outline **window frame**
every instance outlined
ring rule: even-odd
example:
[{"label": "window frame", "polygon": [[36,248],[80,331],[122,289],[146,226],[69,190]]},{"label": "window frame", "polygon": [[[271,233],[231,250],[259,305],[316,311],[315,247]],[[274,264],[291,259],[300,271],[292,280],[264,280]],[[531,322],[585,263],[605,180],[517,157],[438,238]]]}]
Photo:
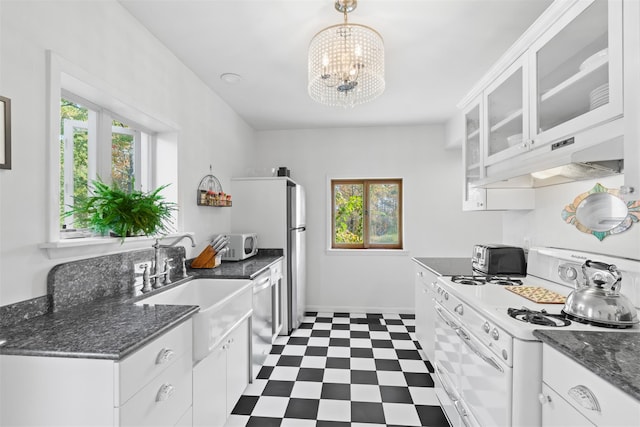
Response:
[{"label": "window frame", "polygon": [[[142,172],[148,174],[150,183],[154,188],[165,183],[171,183],[171,187],[162,191],[166,200],[181,205],[183,197],[179,192],[178,165],[178,149],[181,126],[173,120],[141,104],[129,93],[121,91],[80,66],[65,59],[52,50],[46,50],[46,100],[47,110],[46,115],[47,129],[42,148],[47,154],[45,171],[47,210],[45,241],[38,246],[46,250],[50,259],[73,256],[83,256],[103,253],[105,248],[123,245],[129,248],[142,247],[152,236],[126,238],[124,243],[117,238],[109,237],[91,237],[68,239],[63,239],[60,229],[60,101],[63,91],[67,91],[111,111],[117,111],[116,119],[125,118],[127,123],[133,124],[155,136],[149,150],[142,154],[150,157],[149,170]],[[177,230],[183,230],[184,215],[176,211],[174,221]],[[98,122],[98,132],[105,132],[105,128],[111,129],[111,122],[107,126]],[[97,170],[101,176],[110,176],[110,169],[106,171]],[[106,147],[98,147],[98,150],[111,151],[111,144]]]},{"label": "window frame", "polygon": [[[331,178],[329,180],[330,192],[330,214],[331,218],[330,223],[330,249],[349,250],[403,250],[403,236],[404,232],[403,223],[403,178]],[[370,186],[376,184],[394,184],[398,185],[398,242],[393,244],[370,243],[369,220],[369,202]],[[335,191],[336,185],[347,185],[350,184],[363,184],[363,243],[336,243],[335,239],[336,235],[335,231],[336,221],[335,214],[336,210],[335,201]]]},{"label": "window frame", "polygon": [[[113,161],[111,148],[114,134],[130,135],[133,139],[134,159],[134,189],[138,191],[148,191],[156,186],[149,172],[153,166],[151,154],[153,150],[156,133],[151,131],[129,119],[111,111],[68,90],[62,88],[60,98],[77,104],[88,110],[89,118],[87,122],[69,119],[65,120],[63,133],[65,150],[69,149],[73,150],[73,131],[71,135],[71,139],[67,138],[67,124],[71,128],[82,128],[87,130],[88,136],[88,174],[87,178],[89,187],[92,181],[99,178],[108,185],[112,183],[112,175]],[[73,156],[65,156],[64,187],[59,190],[64,192],[64,202],[65,206],[73,205]],[[74,224],[75,218],[71,215],[64,219],[64,227],[77,229]],[[115,120],[127,126],[126,128],[112,125]],[[61,238],[65,237],[61,234]]]}]

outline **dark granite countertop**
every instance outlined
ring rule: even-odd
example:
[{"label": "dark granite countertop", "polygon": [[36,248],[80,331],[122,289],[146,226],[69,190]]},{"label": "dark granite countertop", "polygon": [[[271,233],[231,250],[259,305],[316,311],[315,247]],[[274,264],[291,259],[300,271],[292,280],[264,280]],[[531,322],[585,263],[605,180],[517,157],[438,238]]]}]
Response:
[{"label": "dark granite countertop", "polygon": [[283,258],[282,251],[276,249],[270,250],[260,249],[257,255],[242,261],[223,261],[220,266],[210,269],[194,269],[190,267],[192,259],[187,262],[187,270],[188,274],[197,277],[206,278],[229,279],[253,279],[268,268],[274,263]]},{"label": "dark granite countertop", "polygon": [[[188,319],[199,310],[199,306],[161,305],[150,306],[146,305],[136,306],[135,302],[144,296],[135,295],[133,290],[126,290],[114,295],[101,297],[66,308],[58,310],[48,309],[45,313],[9,324],[0,324],[0,354],[11,355],[84,358],[119,360],[127,356],[170,329]],[[216,269],[188,269],[189,276],[222,279],[252,279],[282,257],[282,250],[260,250],[259,254],[247,260],[235,262],[224,262]],[[180,281],[155,292],[182,285]],[[80,291],[73,287],[72,293]]]},{"label": "dark granite countertop", "polygon": [[413,257],[413,261],[440,276],[467,275],[471,275],[472,273],[471,258],[439,257]]},{"label": "dark granite countertop", "polygon": [[586,331],[571,331],[535,330],[534,335],[553,348],[562,353],[600,377],[640,401],[640,365],[638,357],[640,353],[640,332],[636,331],[619,332],[613,331],[604,332]]},{"label": "dark granite countertop", "polygon": [[171,328],[188,319],[199,310],[199,306],[158,305],[154,306],[137,306],[130,296],[119,296],[98,299],[88,304],[84,304],[60,311],[47,313],[0,329],[0,338],[7,341],[0,348],[0,354],[13,355],[83,358],[119,360],[132,353]]}]

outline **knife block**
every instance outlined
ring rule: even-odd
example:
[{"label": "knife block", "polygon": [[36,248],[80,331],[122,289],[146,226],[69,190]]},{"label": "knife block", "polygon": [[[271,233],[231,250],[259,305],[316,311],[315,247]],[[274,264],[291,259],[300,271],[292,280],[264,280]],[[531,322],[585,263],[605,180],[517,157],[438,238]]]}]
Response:
[{"label": "knife block", "polygon": [[200,269],[209,268],[209,269],[213,268],[218,267],[221,263],[222,254],[218,254],[210,245],[207,245],[203,251],[193,260],[191,264],[191,268]]}]

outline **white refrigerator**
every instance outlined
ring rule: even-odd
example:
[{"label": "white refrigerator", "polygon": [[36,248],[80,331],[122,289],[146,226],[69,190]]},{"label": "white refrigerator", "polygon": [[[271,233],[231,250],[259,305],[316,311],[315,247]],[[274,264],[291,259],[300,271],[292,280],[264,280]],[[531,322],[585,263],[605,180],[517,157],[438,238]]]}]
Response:
[{"label": "white refrigerator", "polygon": [[284,278],[281,299],[283,323],[282,334],[288,335],[299,326],[304,316],[305,308],[306,264],[306,216],[304,188],[287,177],[253,177],[249,178],[232,178],[231,192],[233,199],[233,205],[231,209],[231,231],[240,233],[249,232],[257,233],[259,249],[284,249]]}]

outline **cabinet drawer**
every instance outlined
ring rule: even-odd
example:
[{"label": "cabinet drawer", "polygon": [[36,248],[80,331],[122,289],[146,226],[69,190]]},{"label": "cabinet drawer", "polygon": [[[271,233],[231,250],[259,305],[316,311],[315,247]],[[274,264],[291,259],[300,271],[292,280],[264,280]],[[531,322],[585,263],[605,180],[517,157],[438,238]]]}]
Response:
[{"label": "cabinet drawer", "polygon": [[183,356],[192,359],[192,320],[189,319],[161,336],[126,358],[116,365],[116,383],[120,383],[119,396],[115,397],[116,406],[120,406],[126,402],[139,390],[155,377],[169,367],[174,361]]},{"label": "cabinet drawer", "polygon": [[542,393],[546,400],[542,410],[542,425],[546,427],[592,427],[593,425],[586,418],[564,399],[553,390],[543,383],[542,388]]},{"label": "cabinet drawer", "polygon": [[421,267],[416,267],[416,277],[418,281],[427,286],[430,290],[434,290],[434,285],[437,281],[437,275],[426,269]]},{"label": "cabinet drawer", "polygon": [[272,282],[277,280],[283,275],[282,268],[282,261],[280,261],[270,267],[271,275]]},{"label": "cabinet drawer", "polygon": [[120,426],[172,426],[178,423],[182,417],[192,404],[192,361],[189,355],[184,355],[175,361],[162,373],[154,379],[137,393],[125,404],[120,409]]},{"label": "cabinet drawer", "polygon": [[[587,369],[556,350],[545,345],[543,352],[543,381],[591,422],[596,425],[609,427],[618,426],[622,427],[637,426],[640,419],[640,402],[596,375]],[[600,409],[588,409],[579,403],[579,397],[591,393]]]}]

